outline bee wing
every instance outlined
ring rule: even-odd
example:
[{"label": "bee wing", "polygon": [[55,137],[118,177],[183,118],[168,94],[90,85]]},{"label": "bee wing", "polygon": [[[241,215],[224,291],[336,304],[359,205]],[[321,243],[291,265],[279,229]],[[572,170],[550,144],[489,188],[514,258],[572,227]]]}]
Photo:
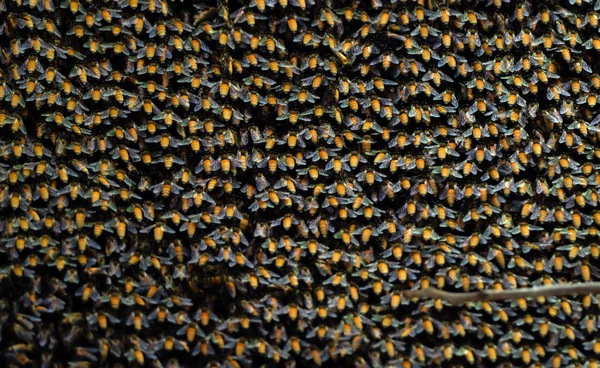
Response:
[{"label": "bee wing", "polygon": [[151,231],[155,226],[156,228],[156,224],[152,224],[154,225],[151,225],[147,227],[141,229],[140,232],[141,233],[147,233]]}]

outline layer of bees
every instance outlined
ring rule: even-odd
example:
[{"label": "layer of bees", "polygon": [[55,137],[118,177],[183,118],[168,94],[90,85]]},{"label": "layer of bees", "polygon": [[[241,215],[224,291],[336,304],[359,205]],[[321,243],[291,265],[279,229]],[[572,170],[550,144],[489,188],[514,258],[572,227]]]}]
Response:
[{"label": "layer of bees", "polygon": [[445,301],[403,298],[401,291],[431,287],[460,292],[599,280],[600,111],[597,102],[600,86],[599,0],[524,1],[500,0],[231,0],[188,2],[164,0],[0,0],[0,357],[4,367],[309,367],[313,366],[384,367],[597,367],[600,363],[598,296],[544,297],[451,306]]}]

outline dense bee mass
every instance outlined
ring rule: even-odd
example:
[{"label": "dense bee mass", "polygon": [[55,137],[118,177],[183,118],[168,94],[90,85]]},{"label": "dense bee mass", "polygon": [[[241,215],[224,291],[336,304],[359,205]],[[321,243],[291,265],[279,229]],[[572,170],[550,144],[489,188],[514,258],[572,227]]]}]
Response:
[{"label": "dense bee mass", "polygon": [[362,368],[443,366],[596,367],[600,366],[599,303],[597,295],[526,298],[503,302],[473,302],[454,307],[443,301],[402,297],[401,291],[434,287],[449,291],[497,290],[600,279],[599,258],[600,113],[597,99],[600,92],[600,1],[326,0],[177,1],[165,0],[0,0],[0,358],[6,367],[276,367],[345,366]]}]

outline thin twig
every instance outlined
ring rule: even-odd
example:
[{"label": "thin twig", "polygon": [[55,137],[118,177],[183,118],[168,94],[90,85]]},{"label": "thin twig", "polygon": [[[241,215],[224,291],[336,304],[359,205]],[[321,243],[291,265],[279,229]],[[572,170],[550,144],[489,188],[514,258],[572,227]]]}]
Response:
[{"label": "thin twig", "polygon": [[459,305],[471,302],[509,300],[521,298],[530,298],[555,296],[559,296],[587,294],[600,294],[600,282],[588,282],[586,283],[578,283],[558,284],[508,290],[486,290],[471,292],[460,293],[443,291],[435,288],[428,288],[417,290],[407,290],[402,292],[403,296],[409,298],[426,298],[439,299],[447,302],[453,305]]}]

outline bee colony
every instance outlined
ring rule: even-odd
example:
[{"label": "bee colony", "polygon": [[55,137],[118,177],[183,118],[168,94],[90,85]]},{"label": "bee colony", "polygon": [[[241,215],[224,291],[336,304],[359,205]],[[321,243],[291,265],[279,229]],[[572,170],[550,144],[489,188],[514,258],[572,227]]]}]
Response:
[{"label": "bee colony", "polygon": [[600,89],[600,1],[466,0],[231,0],[189,2],[166,0],[0,0],[0,356],[5,367],[358,367],[599,367],[599,301],[596,295],[527,298],[453,306],[444,301],[402,297],[402,291],[431,287],[449,291],[502,290],[600,279],[598,187],[600,183],[600,109],[596,104]]}]

